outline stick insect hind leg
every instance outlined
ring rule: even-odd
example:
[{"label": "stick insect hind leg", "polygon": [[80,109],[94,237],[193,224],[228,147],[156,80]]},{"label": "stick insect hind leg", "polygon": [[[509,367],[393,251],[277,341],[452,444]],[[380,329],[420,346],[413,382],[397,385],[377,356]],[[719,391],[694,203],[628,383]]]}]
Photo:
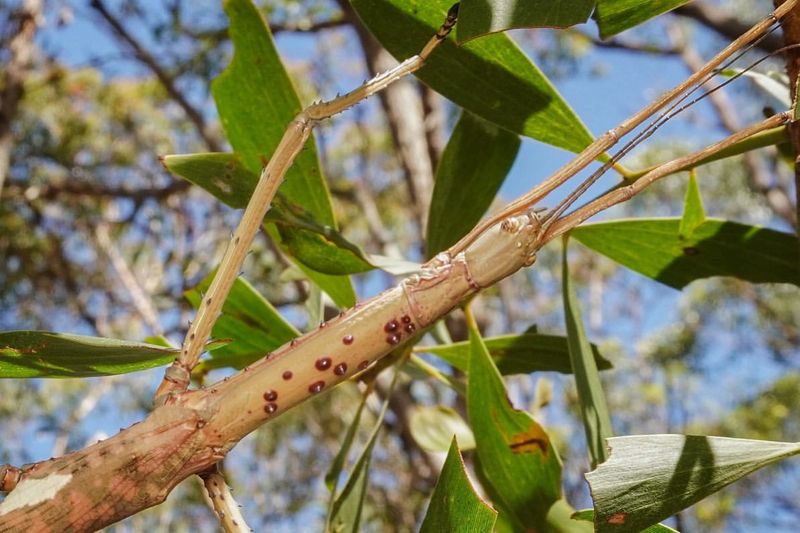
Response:
[{"label": "stick insect hind leg", "polygon": [[195,319],[190,326],[177,359],[167,370],[155,396],[157,404],[164,403],[171,393],[180,392],[188,388],[191,370],[196,364],[235,280],[238,276],[254,238],[286,173],[309,137],[316,123],[339,113],[382,90],[392,83],[416,71],[423,66],[427,58],[448,35],[456,24],[459,4],[455,3],[448,12],[445,21],[417,55],[410,57],[394,68],[376,76],[359,87],[330,101],[315,103],[303,110],[289,125],[268,163],[263,169],[254,192],[231,239],[209,289],[201,301]]}]

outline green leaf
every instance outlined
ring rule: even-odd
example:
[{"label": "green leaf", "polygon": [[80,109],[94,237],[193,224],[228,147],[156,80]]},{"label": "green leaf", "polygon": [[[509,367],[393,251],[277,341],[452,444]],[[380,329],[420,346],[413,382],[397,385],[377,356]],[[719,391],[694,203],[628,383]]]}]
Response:
[{"label": "green leaf", "polygon": [[697,227],[705,221],[705,213],[702,198],[696,178],[695,172],[690,172],[689,181],[684,201],[684,212],[679,227],[679,236],[683,239],[689,239]]},{"label": "green leaf", "polygon": [[456,440],[454,436],[420,530],[421,533],[461,532],[470,533],[482,533],[493,530],[498,513],[492,509],[476,494],[466,473]]},{"label": "green leaf", "polygon": [[[460,47],[449,37],[432,54],[417,75],[426,84],[460,106],[485,119],[512,131],[577,153],[592,142],[592,135],[547,79],[522,51],[504,34],[494,34],[468,43]],[[432,37],[445,19],[445,15],[453,0],[351,0],[352,5],[365,25],[396,59],[403,60],[417,54]]]},{"label": "green leaf", "polygon": [[0,333],[0,378],[21,378],[44,377],[55,378],[100,376],[122,374],[149,369],[171,363],[179,350],[150,344],[113,339],[40,331],[9,331]]},{"label": "green leaf", "polygon": [[[526,374],[539,371],[554,371],[567,374],[572,373],[567,341],[565,337],[549,335],[527,333],[520,335],[507,335],[483,339],[496,366],[503,375],[518,374]],[[431,353],[443,359],[453,366],[465,372],[469,370],[470,342],[459,342],[447,345],[418,347],[417,350]],[[595,345],[590,345],[598,368],[605,370],[612,368],[610,362],[601,355]]]},{"label": "green leaf", "polygon": [[335,491],[338,480],[344,468],[346,460],[351,448],[356,434],[360,424],[361,416],[369,394],[364,394],[351,423],[348,428],[341,446],[330,466],[324,480],[327,488],[331,492],[330,509],[335,500]]},{"label": "green leaf", "polygon": [[604,39],[617,34],[688,2],[690,0],[598,0],[595,15],[600,32],[600,36]]},{"label": "green leaf", "polygon": [[610,417],[597,366],[582,321],[580,307],[569,271],[567,252],[567,242],[565,238],[563,245],[562,266],[562,280],[565,317],[570,357],[578,393],[581,416],[583,421],[592,468],[607,459],[605,440],[613,435]]},{"label": "green leaf", "polygon": [[[230,20],[229,34],[235,51],[231,64],[212,84],[212,93],[216,102],[222,125],[234,150],[241,158],[243,166],[256,174],[276,148],[285,131],[286,126],[301,110],[300,101],[278,55],[266,23],[250,0],[225,0],[224,6]],[[280,188],[281,192],[289,202],[300,205],[320,223],[336,228],[328,189],[320,168],[314,140],[310,138],[295,160]],[[301,265],[300,267],[310,279],[328,293],[337,305],[348,307],[355,303],[355,293],[349,278],[313,272]]]},{"label": "green leaf", "polygon": [[[291,202],[279,192],[264,220],[274,223],[278,229],[280,240],[286,247],[290,255],[308,267],[322,273],[338,275],[369,271],[373,268],[361,249],[346,239],[331,226],[319,223],[303,206]],[[162,157],[162,162],[169,171],[203,188],[228,205],[234,208],[245,208],[258,180],[258,176],[244,167],[236,154],[220,153],[202,153],[186,155],[170,155]]]},{"label": "green leaf", "polygon": [[461,450],[472,450],[475,446],[475,439],[471,429],[456,411],[446,406],[439,405],[431,406],[415,405],[411,411],[409,422],[409,429],[416,442],[424,449],[431,452],[443,452],[449,449],[451,440],[455,438],[462,443]]},{"label": "green leaf", "polygon": [[515,409],[510,405],[502,379],[490,356],[486,346],[474,326],[470,326],[470,362],[467,399],[469,419],[476,439],[477,453],[483,472],[503,507],[509,510],[519,522],[528,528],[547,531],[547,515],[552,505],[561,499],[561,464],[557,453],[544,429],[527,413]]},{"label": "green leaf", "polygon": [[[211,352],[212,361],[203,361],[203,370],[225,367],[242,368],[263,357],[269,352],[299,336],[299,332],[282,317],[274,307],[245,280],[239,276],[235,281],[229,295],[224,304],[222,314],[213,327],[212,337],[219,339],[232,339],[232,342]],[[202,296],[210,286],[214,273],[212,273],[196,287],[185,293],[186,298],[196,308],[200,305]]]},{"label": "green leaf", "polygon": [[798,238],[794,235],[717,219],[708,219],[698,226],[689,239],[681,239],[679,234],[680,218],[630,219],[583,225],[572,231],[571,235],[586,246],[633,270],[676,289],[681,289],[694,280],[716,276],[730,276],[756,283],[791,283],[800,286],[800,263]]},{"label": "green leaf", "polygon": [[431,257],[454,244],[478,222],[489,207],[508,173],[516,157],[520,143],[519,137],[468,112],[463,112],[443,153],[437,172],[429,212],[426,241],[427,257]]},{"label": "green leaf", "polygon": [[489,3],[485,0],[461,0],[457,30],[457,38],[460,43],[481,35],[516,28],[545,27],[555,27],[562,28],[585,22],[591,14],[596,0],[493,0]]},{"label": "green leaf", "polygon": [[772,97],[786,109],[791,108],[791,101],[788,76],[784,72],[776,71],[772,71],[764,73],[753,70],[744,71],[744,69],[736,68],[723,69],[719,74],[722,76],[730,78],[740,74],[751,79],[756,86]]},{"label": "green leaf", "polygon": [[715,437],[674,435],[645,435],[612,438],[608,441],[611,451],[610,459],[586,475],[594,501],[596,530],[602,532],[638,532],[684,509],[746,475],[784,458],[800,453],[800,444]]},{"label": "green leaf", "polygon": [[[644,529],[640,533],[679,533],[678,531],[663,524],[655,524]],[[581,521],[594,522],[594,509],[587,509],[583,510],[577,511],[572,515],[572,519]]]}]

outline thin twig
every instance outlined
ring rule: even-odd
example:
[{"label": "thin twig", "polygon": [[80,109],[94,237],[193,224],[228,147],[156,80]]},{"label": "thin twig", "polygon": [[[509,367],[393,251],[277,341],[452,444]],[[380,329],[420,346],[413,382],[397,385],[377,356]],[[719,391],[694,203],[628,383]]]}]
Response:
[{"label": "thin twig", "polygon": [[211,469],[199,475],[203,482],[212,506],[219,519],[221,526],[226,533],[250,533],[252,530],[247,524],[241,512],[239,504],[235,500],[226,482],[224,477],[215,464]]}]

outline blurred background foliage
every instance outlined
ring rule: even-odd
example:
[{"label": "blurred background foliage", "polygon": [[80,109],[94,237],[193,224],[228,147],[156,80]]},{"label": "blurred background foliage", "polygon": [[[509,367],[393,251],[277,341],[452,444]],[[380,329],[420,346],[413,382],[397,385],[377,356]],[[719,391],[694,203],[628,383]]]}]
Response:
[{"label": "blurred background foliage", "polygon": [[[0,330],[43,329],[138,340],[160,334],[179,344],[193,312],[182,294],[196,285],[217,265],[238,215],[201,190],[166,173],[158,155],[223,150],[226,146],[209,91],[210,82],[231,60],[226,18],[218,1],[136,0],[79,2],[48,0],[38,5],[38,30],[32,43],[32,60],[21,81],[24,94],[9,120],[12,141],[0,199]],[[800,402],[800,311],[797,286],[749,284],[727,278],[698,281],[679,293],[645,279],[573,243],[571,271],[578,282],[591,338],[616,367],[602,376],[617,434],[684,432],[791,441],[800,439],[797,406]],[[434,172],[458,110],[417,81],[403,81],[392,95],[376,98],[320,126],[316,138],[342,233],[369,252],[421,260],[425,220]],[[513,36],[556,85],[578,78],[583,87],[582,97],[597,114],[589,123],[612,127],[620,117],[600,109],[615,102],[603,80],[624,84],[637,73],[622,66],[632,56],[687,73],[740,30],[772,9],[767,0],[698,1],[604,43],[597,40],[594,28],[514,31]],[[247,437],[225,463],[226,475],[253,528],[274,531],[321,530],[329,497],[322,480],[361,397],[355,385],[349,383],[286,414]],[[140,418],[147,410],[161,371],[84,380],[0,380],[1,459],[18,465],[80,448]],[[260,3],[304,104],[351,87],[393,62],[361,26],[345,0],[270,0]],[[385,427],[376,449],[363,524],[364,531],[408,531],[418,526],[444,456],[421,449],[408,424],[417,406],[446,404],[464,412],[454,394],[434,381],[404,376],[391,398]],[[790,231],[795,225],[790,169],[775,150],[768,149],[703,167],[698,173],[707,214]],[[800,519],[796,490],[800,474],[795,460],[764,470],[679,515],[677,527],[689,531],[789,531]],[[473,306],[486,334],[522,332],[535,323],[541,332],[563,333],[558,248],[543,251],[536,266],[486,291]],[[590,503],[582,474],[589,468],[572,377],[546,373],[508,378],[513,403],[529,407],[552,433],[564,456],[566,495],[578,509]],[[675,156],[758,117],[773,100],[744,79],[717,98],[691,109],[625,163],[639,169]],[[246,266],[246,278],[295,325],[306,331],[309,286],[269,239],[261,233]],[[213,531],[217,526],[195,479],[183,483],[164,504],[111,527],[112,531]],[[676,175],[614,211],[615,216],[679,216],[687,180]],[[21,2],[0,1],[0,61],[8,62]],[[360,298],[370,296],[395,283],[389,274],[373,272],[354,278]],[[504,200],[545,176],[530,164],[511,173],[517,183],[503,189]],[[644,101],[662,89],[664,80],[638,80]],[[362,443],[378,411],[377,398],[369,407],[358,439]],[[456,315],[448,322],[453,339],[465,338],[464,322]],[[755,59],[778,45],[770,37],[751,55]],[[15,81],[0,73],[0,89]],[[777,59],[763,69],[782,70]],[[558,161],[562,152],[540,152]]]}]

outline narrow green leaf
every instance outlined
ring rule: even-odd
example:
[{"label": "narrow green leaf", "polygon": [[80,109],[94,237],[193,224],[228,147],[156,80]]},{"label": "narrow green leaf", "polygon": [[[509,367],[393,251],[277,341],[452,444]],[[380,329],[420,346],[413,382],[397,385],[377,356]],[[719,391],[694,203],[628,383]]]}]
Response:
[{"label": "narrow green leaf", "polygon": [[783,108],[787,109],[791,108],[791,101],[788,76],[783,72],[773,70],[769,72],[764,73],[753,70],[745,71],[739,68],[729,68],[721,71],[719,75],[730,78],[740,74],[745,77],[750,78],[757,87],[776,100]]},{"label": "narrow green leaf", "polygon": [[179,350],[156,345],[122,340],[40,331],[8,331],[0,333],[0,378],[27,378],[38,377],[61,378],[86,377],[122,374],[149,369],[171,363]]},{"label": "narrow green leaf", "polygon": [[679,227],[679,236],[683,239],[689,239],[697,227],[705,221],[705,212],[701,195],[694,171],[690,172],[689,181],[684,201],[684,210]]},{"label": "narrow green leaf", "polygon": [[708,219],[698,226],[689,239],[681,239],[679,233],[680,219],[674,218],[657,219],[629,219],[583,225],[572,231],[571,235],[586,246],[633,270],[676,289],[681,289],[694,280],[716,276],[729,276],[755,283],[789,283],[800,285],[800,256],[797,236],[768,229],[715,219]]},{"label": "narrow green leaf", "polygon": [[463,42],[481,35],[516,28],[545,27],[555,27],[562,28],[585,22],[591,14],[595,4],[595,0],[475,0],[462,0],[459,15],[457,34],[458,41]]},{"label": "narrow green leaf", "polygon": [[[215,361],[213,368],[227,367],[242,368],[263,357],[269,352],[298,336],[299,332],[280,315],[277,310],[244,279],[239,277],[235,281],[230,293],[224,304],[222,314],[216,322],[212,331],[212,337],[220,339],[232,339],[230,343],[211,352],[212,357]],[[213,278],[213,272],[196,287],[185,293],[186,298],[196,308],[200,305],[202,296],[207,290]],[[205,365],[203,369],[211,369],[210,365]]]},{"label": "narrow green leaf", "polygon": [[[451,37],[440,44],[417,75],[426,84],[460,106],[483,118],[512,131],[577,153],[592,142],[592,135],[543,74],[517,46],[504,34],[494,34],[470,42],[459,48]],[[453,2],[449,0],[410,1],[406,0],[351,0],[352,5],[365,25],[396,59],[403,60],[418,53],[439,28]]]},{"label": "narrow green leaf", "polygon": [[581,316],[581,310],[570,274],[567,253],[567,239],[563,244],[562,267],[562,281],[564,309],[570,357],[578,393],[581,415],[583,421],[592,469],[607,459],[605,440],[613,435],[610,417],[597,366],[593,357],[590,344],[586,335]]},{"label": "narrow green leaf", "polygon": [[497,517],[497,512],[490,507],[476,494],[466,473],[465,469],[457,443],[457,439],[454,437],[420,530],[421,533],[437,533],[448,532],[481,533],[492,531]]},{"label": "narrow green leaf", "polygon": [[[554,371],[568,374],[572,372],[567,341],[565,337],[530,333],[519,335],[509,335],[487,338],[484,341],[496,366],[503,375],[518,374],[526,374],[539,371]],[[470,342],[459,342],[445,345],[419,347],[417,350],[431,353],[443,359],[453,366],[465,372],[469,370]],[[592,353],[599,369],[604,370],[612,368],[611,363],[601,355],[595,345],[591,345]]]},{"label": "narrow green leaf", "polygon": [[426,251],[429,258],[454,244],[472,228],[486,212],[507,175],[516,157],[520,143],[519,137],[468,112],[463,112],[443,153],[437,172],[429,212],[426,241]]},{"label": "narrow green leaf", "polygon": [[440,405],[432,406],[415,405],[411,411],[409,422],[409,429],[416,442],[424,449],[431,452],[444,452],[450,448],[450,443],[454,438],[463,443],[460,449],[469,451],[475,447],[475,439],[471,429],[457,412],[449,407]]},{"label": "narrow green leaf", "polygon": [[[235,51],[231,64],[212,84],[212,92],[228,139],[246,169],[257,174],[267,159],[272,155],[285,131],[286,126],[301,110],[300,101],[278,55],[267,25],[259,12],[250,0],[225,0],[224,6],[230,21],[229,33]],[[336,229],[329,193],[319,165],[315,144],[311,137],[290,168],[280,191],[289,202],[302,206],[319,223]],[[301,270],[331,296],[336,304],[347,308],[355,303],[355,293],[349,278],[318,273],[309,273],[310,269],[301,265]]]},{"label": "narrow green leaf", "polygon": [[[678,531],[663,524],[655,524],[642,530],[641,533],[679,533]],[[593,522],[594,520],[594,509],[586,509],[575,512],[572,516],[573,519],[582,521]]]},{"label": "narrow green leaf", "polygon": [[360,425],[361,416],[369,394],[364,394],[360,402],[352,421],[347,430],[342,444],[325,476],[324,480],[327,488],[331,493],[330,508],[331,510],[335,499],[337,482],[344,468],[346,460],[351,448],[358,429]]},{"label": "narrow green leaf", "polygon": [[735,481],[763,467],[790,456],[800,454],[800,443],[789,443],[702,436],[664,435],[643,435],[613,438],[608,441],[611,452],[610,459],[586,475],[594,501],[596,530],[600,532],[638,532],[661,521],[686,508]]},{"label": "narrow green leaf", "polygon": [[597,0],[595,16],[600,32],[600,36],[604,39],[640,24],[654,17],[687,3],[690,0]]},{"label": "narrow green leaf", "polygon": [[561,497],[561,464],[557,453],[544,429],[527,413],[515,409],[510,405],[502,379],[489,354],[478,332],[470,327],[470,363],[467,398],[469,420],[475,436],[478,456],[485,476],[504,507],[512,513],[518,521],[528,528],[547,531],[547,515],[550,509]]}]

